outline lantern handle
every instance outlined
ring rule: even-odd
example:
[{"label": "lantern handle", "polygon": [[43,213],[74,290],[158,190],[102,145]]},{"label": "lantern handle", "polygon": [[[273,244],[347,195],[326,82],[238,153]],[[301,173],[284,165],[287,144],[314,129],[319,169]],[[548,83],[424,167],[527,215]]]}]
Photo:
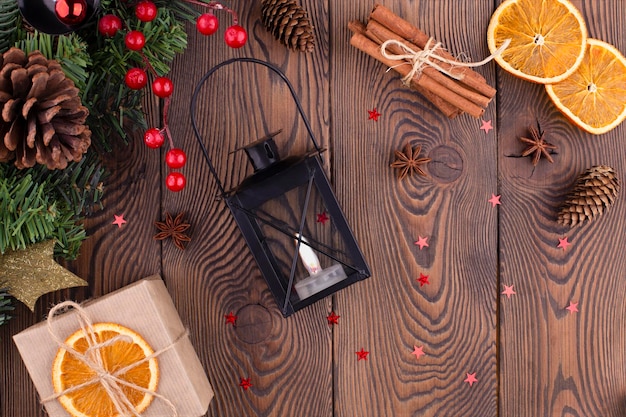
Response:
[{"label": "lantern handle", "polygon": [[310,138],[319,156],[322,151],[317,142],[314,135],[309,121],[306,116],[293,86],[284,73],[276,66],[266,61],[250,57],[239,57],[237,58],[232,58],[214,66],[202,77],[196,86],[193,93],[190,106],[191,121],[193,130],[200,146],[211,173],[215,178],[222,195],[226,194],[224,187],[210,158],[198,128],[195,115],[197,104],[197,98],[200,90],[209,77],[213,75],[218,70],[223,67],[237,62],[252,63],[261,65],[266,67],[278,75],[285,83],[288,87],[290,91],[295,104],[308,132]]}]

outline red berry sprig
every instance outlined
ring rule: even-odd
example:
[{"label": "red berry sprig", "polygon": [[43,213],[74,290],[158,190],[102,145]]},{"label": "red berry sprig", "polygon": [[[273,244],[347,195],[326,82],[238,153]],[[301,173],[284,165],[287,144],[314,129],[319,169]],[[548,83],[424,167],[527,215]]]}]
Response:
[{"label": "red berry sprig", "polygon": [[248,35],[244,28],[238,25],[233,25],[227,28],[225,32],[224,37],[226,44],[232,48],[240,48],[245,45]]},{"label": "red berry sprig", "polygon": [[248,37],[247,33],[244,28],[238,25],[238,18],[234,10],[215,2],[208,3],[208,4],[193,0],[184,0],[189,3],[206,7],[210,9],[208,13],[205,13],[199,16],[196,21],[196,27],[199,32],[204,35],[212,35],[217,32],[220,23],[213,13],[213,10],[223,10],[232,15],[232,25],[226,29],[224,36],[225,43],[232,48],[239,48],[245,45]]},{"label": "red berry sprig", "polygon": [[219,22],[216,16],[211,12],[205,13],[199,16],[196,21],[196,25],[197,29],[201,34],[206,35],[212,35],[217,32],[219,26]]},{"label": "red berry sprig", "polygon": [[146,86],[148,80],[148,76],[144,70],[140,68],[132,68],[127,71],[125,78],[125,82],[128,87],[134,90],[139,90]]},{"label": "red berry sprig", "polygon": [[109,37],[113,37],[122,27],[122,22],[120,18],[111,14],[109,14],[102,17],[98,23],[98,29],[100,33],[104,36]]},{"label": "red berry sprig", "polygon": [[135,51],[140,51],[145,45],[145,37],[143,33],[137,30],[132,30],[126,34],[125,39],[125,44],[128,49]]},{"label": "red berry sprig", "polygon": [[[163,127],[161,129],[154,127],[148,129],[145,133],[143,139],[147,147],[157,149],[163,146],[167,137],[170,148],[165,157],[166,164],[172,171],[167,174],[165,182],[168,189],[174,192],[182,191],[186,184],[186,178],[182,173],[175,171],[184,167],[187,159],[185,152],[181,149],[175,147],[169,127],[168,120],[168,112],[174,87],[173,82],[167,77],[158,75],[142,51],[146,42],[145,36],[140,30],[129,30],[124,37],[124,41],[127,48],[140,54],[147,69],[137,68],[129,68],[125,75],[125,85],[134,90],[139,90],[145,87],[148,81],[148,70],[154,77],[151,87],[153,94],[160,98],[165,100],[162,118]],[[219,25],[217,17],[213,14],[213,10],[223,10],[232,15],[232,25],[225,30],[224,37],[225,43],[232,48],[241,48],[247,41],[248,35],[244,28],[238,25],[238,19],[234,10],[228,8],[217,2],[204,3],[196,0],[183,0],[189,3],[208,8],[208,13],[201,14],[196,21],[197,30],[204,35],[211,35],[217,32]],[[98,32],[106,37],[113,37],[124,27],[121,18],[111,14],[102,17],[98,23]],[[152,0],[139,0],[135,6],[135,15],[141,22],[151,22],[158,16],[158,8]]]},{"label": "red berry sprig", "polygon": [[135,14],[138,19],[143,22],[149,22],[155,19],[157,15],[158,11],[157,7],[152,1],[148,0],[141,0],[135,7]]}]

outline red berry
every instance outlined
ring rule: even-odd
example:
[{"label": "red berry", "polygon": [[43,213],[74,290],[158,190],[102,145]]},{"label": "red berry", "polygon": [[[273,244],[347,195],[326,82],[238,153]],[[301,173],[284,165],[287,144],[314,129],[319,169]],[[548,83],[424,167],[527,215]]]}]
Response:
[{"label": "red berry", "polygon": [[143,33],[136,30],[134,30],[127,33],[125,37],[125,44],[128,49],[135,51],[139,51],[144,47],[145,43],[145,37]]},{"label": "red berry", "polygon": [[137,68],[132,68],[127,71],[125,78],[125,82],[128,87],[132,89],[137,90],[142,88],[147,85],[148,78],[146,73],[143,69]]},{"label": "red berry", "polygon": [[224,38],[227,45],[232,48],[239,48],[243,46],[246,42],[248,37],[247,33],[244,28],[238,25],[234,25],[227,28],[224,35]]},{"label": "red berry", "polygon": [[167,175],[166,180],[166,185],[169,190],[175,192],[181,191],[185,187],[186,181],[185,177],[182,173],[178,172],[172,172]]},{"label": "red berry", "polygon": [[144,137],[144,142],[149,148],[156,149],[160,147],[164,144],[165,139],[161,132],[158,128],[150,128],[145,132]]},{"label": "red berry", "polygon": [[155,19],[158,11],[156,5],[152,1],[148,0],[143,0],[136,4],[135,13],[138,19],[144,22],[148,22]]},{"label": "red berry", "polygon": [[98,24],[98,29],[100,33],[104,36],[113,37],[122,27],[122,22],[120,18],[111,14],[103,16],[100,20]]},{"label": "red berry", "polygon": [[212,35],[217,31],[219,26],[219,22],[216,16],[210,13],[201,14],[197,19],[196,23],[197,29],[201,34],[206,35]]},{"label": "red berry", "polygon": [[181,168],[185,165],[186,161],[186,156],[185,152],[181,149],[177,148],[174,148],[169,150],[166,154],[166,164],[172,169],[177,169]]},{"label": "red berry", "polygon": [[165,77],[157,77],[152,84],[152,90],[155,95],[161,98],[166,98],[170,96],[173,92],[174,87],[172,82],[169,78]]}]

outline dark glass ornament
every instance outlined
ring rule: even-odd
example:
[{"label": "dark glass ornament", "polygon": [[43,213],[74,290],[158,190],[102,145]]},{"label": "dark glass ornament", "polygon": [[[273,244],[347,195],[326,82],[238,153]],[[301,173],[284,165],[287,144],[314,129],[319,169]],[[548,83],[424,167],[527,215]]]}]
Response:
[{"label": "dark glass ornament", "polygon": [[36,29],[42,32],[54,35],[65,34],[75,31],[81,27],[93,17],[100,4],[100,0],[17,0],[18,6],[25,21]]},{"label": "dark glass ornament", "polygon": [[78,25],[84,22],[87,12],[87,7],[86,0],[57,0],[55,4],[55,12],[59,20],[63,23],[69,26],[73,26]]}]

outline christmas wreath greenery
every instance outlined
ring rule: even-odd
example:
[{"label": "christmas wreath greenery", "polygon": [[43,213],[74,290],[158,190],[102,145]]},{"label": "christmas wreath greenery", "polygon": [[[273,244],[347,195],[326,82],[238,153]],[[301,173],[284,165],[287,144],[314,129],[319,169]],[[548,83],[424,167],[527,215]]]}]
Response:
[{"label": "christmas wreath greenery", "polygon": [[[137,5],[146,1],[116,0],[101,0],[96,15],[67,35],[52,35],[40,32],[23,19],[16,0],[0,0],[0,53],[3,57],[0,72],[0,104],[2,115],[0,122],[0,256],[9,250],[15,251],[44,240],[56,239],[55,256],[74,260],[86,235],[82,222],[87,214],[100,207],[104,190],[103,181],[105,174],[100,156],[112,149],[116,141],[128,142],[127,125],[146,130],[145,116],[141,107],[143,91],[131,88],[125,80],[130,68],[149,68],[152,76],[161,77],[170,72],[170,65],[176,54],[183,52],[187,45],[186,22],[194,22],[202,14],[193,4],[210,8],[208,19],[198,20],[198,31],[211,33],[212,9],[231,10],[216,2],[188,0],[155,0],[148,2],[159,11],[147,22],[138,17]],[[142,32],[146,41],[139,50],[130,49],[123,33]],[[105,33],[98,23],[106,16],[115,16],[123,29]],[[59,65],[66,79],[39,89],[38,76],[51,80],[58,75]],[[8,319],[6,292],[0,293],[0,326]],[[22,144],[28,141],[34,142],[36,135],[48,136],[29,151]],[[29,99],[35,96],[43,106],[31,105]],[[48,132],[50,125],[55,125],[56,131]]]}]

